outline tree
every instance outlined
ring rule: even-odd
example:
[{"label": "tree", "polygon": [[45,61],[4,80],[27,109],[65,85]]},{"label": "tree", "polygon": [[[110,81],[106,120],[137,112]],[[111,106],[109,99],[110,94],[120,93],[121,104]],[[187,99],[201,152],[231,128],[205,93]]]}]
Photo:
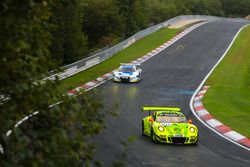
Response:
[{"label": "tree", "polygon": [[[90,48],[103,47],[107,45],[112,45],[112,44],[117,42],[122,35],[124,30],[124,26],[121,18],[118,13],[118,9],[116,5],[114,0],[98,0],[92,1],[94,0],[85,0],[83,6],[83,28],[84,32],[88,35],[88,39]],[[105,41],[111,41],[105,45],[105,43],[104,45],[103,40],[108,39],[106,38],[110,39]]]},{"label": "tree", "polygon": [[[52,0],[35,0],[37,1],[27,0],[20,1],[12,0],[3,0],[0,4],[0,21],[1,25],[0,30],[0,50],[1,54],[0,65],[1,69],[0,78],[0,95],[4,97],[0,102],[0,119],[1,123],[0,132],[0,141],[3,147],[4,153],[0,155],[0,167],[17,166],[21,167],[32,166],[82,166],[83,163],[88,164],[92,157],[93,153],[93,146],[89,139],[93,135],[99,132],[103,126],[102,118],[104,113],[98,112],[102,106],[95,94],[78,96],[78,98],[71,98],[62,95],[58,88],[59,81],[35,82],[51,69],[55,69],[58,63],[54,63],[50,51],[51,40],[50,29],[54,27],[49,21],[52,14],[51,9],[56,2]],[[35,111],[39,111],[39,114],[22,123],[17,129],[13,127],[17,122]],[[62,100],[64,102],[51,108],[50,105]],[[9,128],[13,130],[11,135],[7,137],[6,133]]]},{"label": "tree", "polygon": [[53,6],[52,10],[53,12],[50,21],[55,27],[51,30],[52,34],[52,44],[51,49],[52,55],[55,59],[63,64],[68,64],[76,61],[82,58],[86,57],[87,53],[89,52],[87,47],[88,43],[87,38],[82,29],[82,6],[80,0],[58,0]]},{"label": "tree", "polygon": [[147,27],[149,23],[148,20],[148,14],[147,16],[148,10],[148,6],[147,8],[148,3],[145,3],[148,1],[142,0],[115,0],[117,1],[117,5],[119,9],[119,14],[123,19],[125,27],[125,37],[131,36],[133,34],[142,29]]},{"label": "tree", "polygon": [[250,1],[248,0],[220,0],[222,4],[222,8],[224,12],[226,15],[227,16],[239,17],[242,16],[240,17],[244,16],[242,17],[249,15],[250,7]]},{"label": "tree", "polygon": [[[184,2],[182,1],[179,5],[176,1],[170,0],[163,0],[165,1],[159,0],[155,0],[150,3],[150,10],[148,11],[152,12],[150,14],[150,22],[154,24],[159,23],[168,19],[175,16],[177,13],[178,12],[177,7],[177,5],[179,9]],[[183,10],[182,12],[184,12]]]},{"label": "tree", "polygon": [[[231,16],[245,16],[249,14],[250,4],[249,0],[177,0],[71,0],[0,0],[0,51],[1,55],[0,64],[1,71],[0,76],[0,120],[1,124],[0,131],[0,143],[3,147],[4,154],[0,155],[0,167],[15,166],[82,166],[82,163],[86,165],[92,160],[94,145],[90,140],[91,136],[97,134],[103,127],[104,112],[98,112],[102,107],[101,100],[94,93],[81,95],[76,98],[65,96],[57,89],[61,82],[57,81],[36,82],[46,75],[50,69],[58,69],[58,65],[62,63],[66,64],[85,56],[88,51],[87,47],[88,41],[91,49],[113,44],[129,36],[146,27],[151,23],[158,23],[176,15],[187,14],[207,14]],[[19,120],[34,112],[39,110],[39,114],[27,120],[17,128],[13,127]],[[5,136],[8,129],[13,130],[10,136]],[[59,101],[64,101],[54,107],[50,105]]]},{"label": "tree", "polygon": [[207,1],[209,0],[191,0],[190,7],[189,7],[192,13],[195,14],[212,15],[221,15],[224,13],[221,10],[221,4],[219,0]]}]

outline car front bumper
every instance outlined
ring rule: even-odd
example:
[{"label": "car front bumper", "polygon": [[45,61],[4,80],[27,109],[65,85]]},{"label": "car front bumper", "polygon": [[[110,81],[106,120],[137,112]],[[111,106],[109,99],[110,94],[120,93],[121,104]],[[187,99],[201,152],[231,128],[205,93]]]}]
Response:
[{"label": "car front bumper", "polygon": [[113,79],[113,81],[118,82],[128,82],[132,83],[135,82],[139,82],[141,78],[139,77],[126,77],[128,78],[118,77],[114,76]]},{"label": "car front bumper", "polygon": [[158,142],[161,143],[177,144],[194,144],[198,142],[198,135],[192,136],[177,137],[164,135],[159,135],[159,136],[155,134],[154,133],[153,140]]}]

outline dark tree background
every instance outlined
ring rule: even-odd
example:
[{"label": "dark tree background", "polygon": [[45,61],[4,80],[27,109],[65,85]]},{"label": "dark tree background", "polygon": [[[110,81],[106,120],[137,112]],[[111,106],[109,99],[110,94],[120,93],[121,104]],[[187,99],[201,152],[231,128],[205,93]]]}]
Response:
[{"label": "dark tree background", "polygon": [[[79,16],[75,13],[74,8],[78,3],[64,4],[51,0],[46,1],[42,0],[38,0],[34,1],[30,0],[6,0],[1,2],[0,7],[0,51],[1,55],[0,64],[1,71],[0,76],[0,93],[1,97],[0,102],[0,143],[3,148],[4,153],[0,153],[0,167],[11,167],[44,166],[48,167],[63,166],[81,166],[91,161],[94,147],[90,140],[91,136],[98,133],[103,127],[102,121],[105,115],[97,111],[102,107],[101,100],[94,94],[90,95],[84,94],[75,98],[71,98],[64,96],[57,88],[59,81],[48,81],[44,83],[36,82],[43,74],[47,73],[49,69],[55,69],[58,64],[54,56],[50,50],[53,45],[55,40],[62,41],[65,46],[56,46],[62,51],[59,53],[79,55],[81,52],[80,44],[86,42],[84,34],[81,30],[81,26],[75,22],[71,24],[72,19],[79,20]],[[15,123],[35,111],[41,112],[24,123],[17,128],[14,128]],[[55,18],[54,12],[59,12],[51,9],[56,8],[65,8],[61,12],[68,16]],[[54,33],[65,35],[58,39],[52,38]],[[53,24],[56,19],[64,27],[59,27]],[[60,101],[64,102],[51,108],[48,106]],[[11,129],[13,130],[12,134],[7,138],[6,132]],[[68,20],[63,23],[58,20]],[[57,55],[58,60],[61,55]]]},{"label": "dark tree background", "polygon": [[55,27],[52,32],[52,42],[51,51],[54,58],[63,64],[68,64],[85,57],[91,52],[101,48],[111,46],[139,31],[150,26],[161,22],[178,15],[192,14],[220,16],[227,17],[244,17],[250,14],[250,0],[57,0],[54,4],[50,21]]},{"label": "dark tree background", "polygon": [[192,14],[209,15],[228,17],[244,17],[249,15],[250,7],[250,0],[104,0],[59,0],[54,3],[52,15],[50,21],[54,26],[52,33],[52,45],[50,49],[54,58],[62,64],[68,64],[85,57],[91,52],[101,48],[111,46],[128,37],[142,29],[161,22],[178,15]]},{"label": "dark tree background", "polygon": [[[75,98],[64,97],[58,89],[59,81],[48,81],[44,83],[34,82],[40,79],[51,70],[85,57],[91,52],[101,48],[110,46],[124,39],[140,30],[178,15],[193,14],[199,14],[229,17],[244,17],[250,14],[250,0],[245,0],[0,0],[0,72],[0,143],[3,147],[4,153],[0,155],[0,167],[7,167],[17,166],[21,167],[32,166],[77,166],[88,165],[94,153],[94,146],[89,137],[100,132],[104,126],[103,121],[104,114],[99,112],[102,107],[101,100],[94,94],[90,95],[84,94]],[[13,128],[17,121],[37,110],[41,113],[27,121],[18,128]],[[47,106],[59,101],[64,102],[52,108]],[[11,136],[5,137],[8,129],[13,129]]]}]

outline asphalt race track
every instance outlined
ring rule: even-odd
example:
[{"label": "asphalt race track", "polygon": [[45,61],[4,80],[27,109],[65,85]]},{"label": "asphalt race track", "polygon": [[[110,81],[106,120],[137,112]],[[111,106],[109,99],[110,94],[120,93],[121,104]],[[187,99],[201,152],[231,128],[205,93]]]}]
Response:
[{"label": "asphalt race track", "polygon": [[[105,108],[109,108],[115,103],[119,103],[119,116],[115,117],[109,117],[106,121],[106,128],[103,133],[97,136],[95,140],[98,144],[97,152],[95,159],[103,161],[105,167],[110,165],[113,161],[121,159],[124,148],[121,144],[121,141],[125,141],[130,136],[135,136],[137,140],[127,146],[127,157],[124,159],[128,167],[149,167],[153,166],[166,167],[194,167],[199,166],[206,167],[219,167],[223,166],[230,167],[250,167],[250,152],[224,139],[207,128],[196,119],[192,113],[189,106],[190,100],[192,95],[206,75],[223,54],[238,31],[246,22],[228,21],[221,21],[219,22],[210,22],[199,27],[151,59],[142,64],[143,75],[142,73],[143,80],[137,84],[132,84],[114,83],[110,80],[96,89],[101,92],[104,100]],[[194,124],[199,127],[200,138],[198,146],[182,146],[176,145],[154,144],[148,138],[141,136],[141,119],[148,114],[140,111],[140,108],[145,105],[168,106],[181,107],[184,113],[187,117],[192,119]]]}]

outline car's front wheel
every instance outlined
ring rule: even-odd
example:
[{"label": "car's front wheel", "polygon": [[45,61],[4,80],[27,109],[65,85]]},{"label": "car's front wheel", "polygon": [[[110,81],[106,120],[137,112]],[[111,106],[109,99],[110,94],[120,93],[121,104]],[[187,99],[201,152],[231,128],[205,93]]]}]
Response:
[{"label": "car's front wheel", "polygon": [[197,141],[193,144],[196,146],[198,145],[199,137],[199,133],[198,133],[197,137]]}]

